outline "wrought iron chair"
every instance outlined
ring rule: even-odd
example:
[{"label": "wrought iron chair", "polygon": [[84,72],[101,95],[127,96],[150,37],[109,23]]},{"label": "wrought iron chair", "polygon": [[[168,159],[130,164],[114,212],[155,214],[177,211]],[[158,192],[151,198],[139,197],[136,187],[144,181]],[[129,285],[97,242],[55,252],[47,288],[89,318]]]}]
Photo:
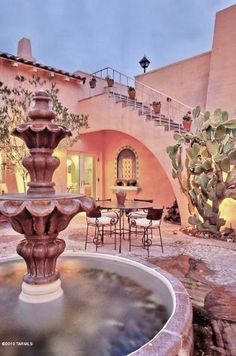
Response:
[{"label": "wrought iron chair", "polygon": [[[148,254],[148,258],[149,256],[149,249],[151,245],[156,246],[161,246],[162,252],[163,253],[164,251],[161,232],[161,222],[164,209],[164,208],[160,209],[149,208],[146,217],[142,218],[139,218],[129,219],[129,251],[131,251],[131,247],[140,247],[140,245],[132,245],[132,240],[131,242],[132,234],[132,227],[138,229],[137,237],[142,231],[142,247],[147,250]],[[160,245],[158,244],[153,244],[153,230],[158,230],[160,239]]]},{"label": "wrought iron chair", "polygon": [[[112,217],[106,216],[101,213],[100,207],[97,207],[88,213],[86,213],[87,227],[86,231],[85,248],[86,250],[88,242],[89,243],[94,243],[96,247],[96,252],[98,248],[98,247],[103,245],[104,243],[104,237],[108,235],[108,236],[112,237],[114,234],[114,247],[116,250],[116,225],[118,221],[118,215],[117,213],[115,217]],[[89,241],[89,228],[93,228],[94,230],[93,237],[92,241]]]},{"label": "wrought iron chair", "polygon": [[[116,218],[117,216],[117,212],[111,209],[102,209],[101,212],[102,216],[107,216],[112,218]],[[111,202],[112,200],[111,198],[108,198],[104,199],[97,199],[96,202],[98,206],[104,202]]]},{"label": "wrought iron chair", "polygon": [[[127,215],[129,220],[130,219],[143,218],[147,216],[148,209],[145,209],[141,210],[131,210]],[[153,203],[153,200],[151,199],[142,199],[134,198],[134,201],[144,202]]]},{"label": "wrought iron chair", "polygon": [[[145,218],[147,215],[148,209],[143,209],[141,210],[132,210],[127,213],[128,221],[129,222],[134,219]],[[134,198],[134,201],[142,202],[153,203],[153,200],[151,199],[142,199]],[[137,226],[134,227],[136,235],[138,234],[138,230]],[[129,230],[130,229],[133,227],[131,226],[129,226]]]}]

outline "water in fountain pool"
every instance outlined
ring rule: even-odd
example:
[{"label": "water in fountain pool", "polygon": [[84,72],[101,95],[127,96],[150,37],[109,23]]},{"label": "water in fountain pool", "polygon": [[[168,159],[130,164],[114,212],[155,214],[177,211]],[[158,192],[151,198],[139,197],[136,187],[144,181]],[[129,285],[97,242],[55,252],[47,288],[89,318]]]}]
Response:
[{"label": "water in fountain pool", "polygon": [[[154,337],[157,332],[161,329],[168,319],[168,313],[156,294],[133,281],[129,278],[112,272],[92,268],[88,269],[75,259],[64,258],[58,263],[62,278],[63,297],[49,303],[33,304],[28,304],[18,300],[21,285],[22,275],[25,271],[25,263],[20,261],[0,263],[0,342],[6,342],[9,346],[1,347],[1,356],[11,355],[23,356],[35,354],[45,355],[114,356],[126,355],[140,347]],[[25,346],[17,343],[27,343]],[[13,353],[9,353],[11,347]]]}]

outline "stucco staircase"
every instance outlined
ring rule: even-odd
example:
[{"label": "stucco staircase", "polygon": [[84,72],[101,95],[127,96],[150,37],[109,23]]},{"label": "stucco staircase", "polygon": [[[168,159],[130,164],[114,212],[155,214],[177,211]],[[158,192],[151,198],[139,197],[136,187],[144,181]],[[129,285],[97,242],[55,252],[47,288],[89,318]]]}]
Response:
[{"label": "stucco staircase", "polygon": [[[182,122],[182,118],[188,111],[192,111],[191,107],[168,95],[134,78],[130,77],[125,74],[120,72],[115,69],[110,67],[106,67],[95,72],[91,75],[92,78],[96,78],[97,86],[89,95],[98,95],[104,93],[108,93],[109,98],[113,98],[116,103],[121,103],[123,108],[129,108],[137,113],[137,115],[145,117],[145,120],[154,122],[154,125],[164,127],[165,131],[176,131],[181,132],[183,131]],[[161,114],[154,114],[151,103],[160,101],[161,105]],[[135,88],[136,96],[135,100],[128,98],[128,88]],[[109,87],[108,79],[113,81],[113,86]]]},{"label": "stucco staircase", "polygon": [[144,104],[140,101],[131,99],[127,96],[110,90],[109,93],[109,98],[113,98],[114,99],[116,103],[122,103],[122,107],[128,107],[132,110],[135,110],[139,116],[145,116],[147,121],[153,120],[155,126],[160,126],[164,127],[165,131],[183,132],[184,130],[182,124],[180,124],[176,122],[172,119],[160,113],[161,114],[155,114],[152,110],[150,106]]},{"label": "stucco staircase", "polygon": [[79,105],[80,111],[89,116],[89,129],[81,129],[81,134],[91,132],[106,130],[110,130],[119,131],[131,136],[143,143],[158,159],[163,166],[170,165],[169,173],[172,171],[170,161],[166,152],[166,147],[175,143],[173,136],[173,131],[179,132],[183,130],[182,125],[177,123],[163,115],[159,114],[153,114],[150,107],[141,105],[143,104],[136,100],[130,100],[127,96],[119,94],[113,91],[109,90],[102,93],[80,100]]}]

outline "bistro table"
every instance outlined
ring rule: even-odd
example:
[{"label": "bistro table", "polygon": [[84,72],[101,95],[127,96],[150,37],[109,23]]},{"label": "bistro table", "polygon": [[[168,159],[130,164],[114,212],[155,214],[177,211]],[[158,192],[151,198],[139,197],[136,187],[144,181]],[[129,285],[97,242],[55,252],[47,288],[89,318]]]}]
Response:
[{"label": "bistro table", "polygon": [[122,239],[123,238],[125,233],[124,222],[125,213],[131,211],[139,210],[148,209],[153,207],[153,204],[148,202],[140,201],[129,200],[125,200],[125,204],[123,205],[118,204],[116,200],[106,201],[102,201],[102,200],[98,202],[100,204],[98,204],[101,209],[116,210],[118,211],[119,217],[119,253],[121,253]]}]

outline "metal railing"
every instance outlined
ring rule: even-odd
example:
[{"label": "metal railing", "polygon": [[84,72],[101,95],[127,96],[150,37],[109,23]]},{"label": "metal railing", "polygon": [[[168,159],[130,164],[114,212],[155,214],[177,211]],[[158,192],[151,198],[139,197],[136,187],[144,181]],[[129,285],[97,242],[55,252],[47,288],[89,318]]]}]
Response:
[{"label": "metal railing", "polygon": [[136,94],[136,99],[134,103],[134,108],[138,107],[142,114],[149,114],[151,118],[156,117],[152,109],[151,105],[153,101],[161,101],[161,114],[169,119],[169,124],[170,126],[172,121],[181,125],[183,116],[189,111],[193,112],[192,111],[192,107],[174,98],[151,87],[110,67],[106,67],[95,72],[91,75],[98,79],[106,80],[106,77],[111,77],[114,81],[114,85],[113,89],[111,88],[115,94],[119,94],[121,99],[128,96],[128,89],[127,87],[131,86],[135,88]]}]

